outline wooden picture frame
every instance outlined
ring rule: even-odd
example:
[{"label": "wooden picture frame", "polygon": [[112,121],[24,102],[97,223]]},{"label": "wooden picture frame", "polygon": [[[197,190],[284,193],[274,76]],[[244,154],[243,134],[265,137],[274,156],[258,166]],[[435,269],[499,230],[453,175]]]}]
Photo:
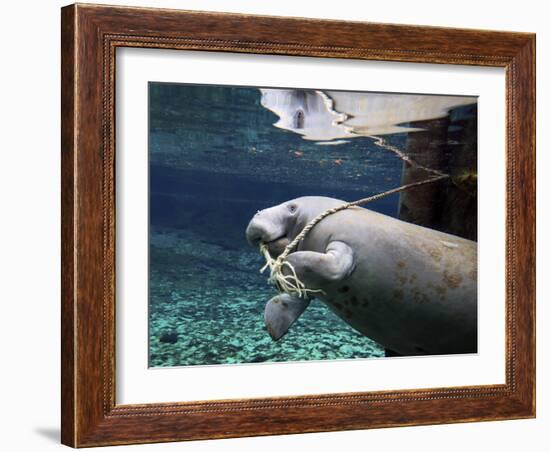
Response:
[{"label": "wooden picture frame", "polygon": [[[64,444],[76,447],[188,440],[492,420],[528,418],[535,416],[535,38],[534,34],[351,22],[75,4],[62,8],[62,440]],[[116,405],[115,400],[115,110],[115,50],[119,47],[138,47],[375,60],[502,67],[506,70],[506,383],[499,385],[333,394],[310,396],[133,405]]]}]

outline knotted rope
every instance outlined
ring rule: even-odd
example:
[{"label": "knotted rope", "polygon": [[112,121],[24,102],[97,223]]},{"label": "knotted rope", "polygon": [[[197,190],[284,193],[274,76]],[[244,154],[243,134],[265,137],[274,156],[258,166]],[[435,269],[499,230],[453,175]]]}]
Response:
[{"label": "knotted rope", "polygon": [[[270,275],[267,281],[276,287],[279,292],[283,292],[300,298],[304,298],[311,293],[323,293],[322,289],[312,289],[306,288],[304,283],[299,279],[293,266],[286,259],[298,244],[315,225],[328,216],[351,207],[362,205],[408,189],[437,181],[449,177],[448,175],[440,173],[433,177],[423,180],[403,185],[378,194],[351,202],[345,203],[341,205],[324,211],[309,222],[296,237],[293,241],[289,243],[281,254],[275,260],[270,256],[267,243],[260,243],[260,251],[266,260],[266,263],[259,272],[263,273],[268,267],[270,270]],[[286,265],[290,273],[284,276],[283,269]],[[435,169],[430,171],[435,173]]]}]

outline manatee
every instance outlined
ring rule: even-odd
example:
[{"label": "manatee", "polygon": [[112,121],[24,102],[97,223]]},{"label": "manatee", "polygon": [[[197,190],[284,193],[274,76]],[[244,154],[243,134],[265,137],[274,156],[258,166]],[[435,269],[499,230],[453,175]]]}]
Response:
[{"label": "manatee", "polygon": [[[306,300],[286,294],[277,295],[268,302],[265,309],[265,322],[269,333],[274,340],[281,338],[308,306],[312,298],[319,298],[338,316],[359,332],[400,355],[423,355],[473,353],[477,352],[477,246],[476,242],[409,223],[360,207],[352,207],[330,215],[314,226],[287,258],[299,278],[309,288],[323,291],[309,294]],[[286,247],[312,219],[327,209],[340,205],[345,202],[334,198],[309,196],[295,199],[257,212],[246,229],[247,240],[253,245],[265,243],[273,257],[280,255]]]}]

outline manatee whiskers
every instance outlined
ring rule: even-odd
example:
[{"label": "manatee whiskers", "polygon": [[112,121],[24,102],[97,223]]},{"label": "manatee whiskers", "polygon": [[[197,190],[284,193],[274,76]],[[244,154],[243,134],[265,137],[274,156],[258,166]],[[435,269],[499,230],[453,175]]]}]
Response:
[{"label": "manatee whiskers", "polygon": [[[260,273],[263,273],[268,267],[270,270],[270,275],[268,279],[268,282],[276,287],[278,291],[291,295],[295,295],[299,298],[306,298],[309,293],[326,293],[320,289],[312,289],[306,288],[305,284],[298,278],[295,268],[292,264],[285,260],[286,256],[282,258],[273,259],[270,254],[266,243],[260,242],[260,251],[267,263],[260,269]],[[285,265],[290,271],[289,275],[284,275],[282,270]]]}]

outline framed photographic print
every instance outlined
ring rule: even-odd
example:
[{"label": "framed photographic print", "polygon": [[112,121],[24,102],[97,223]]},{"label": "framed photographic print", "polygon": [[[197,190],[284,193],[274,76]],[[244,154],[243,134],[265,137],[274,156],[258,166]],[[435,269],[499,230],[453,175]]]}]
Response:
[{"label": "framed photographic print", "polygon": [[62,443],[77,447],[522,418],[535,416],[535,38],[532,34],[75,4],[62,9]]}]

